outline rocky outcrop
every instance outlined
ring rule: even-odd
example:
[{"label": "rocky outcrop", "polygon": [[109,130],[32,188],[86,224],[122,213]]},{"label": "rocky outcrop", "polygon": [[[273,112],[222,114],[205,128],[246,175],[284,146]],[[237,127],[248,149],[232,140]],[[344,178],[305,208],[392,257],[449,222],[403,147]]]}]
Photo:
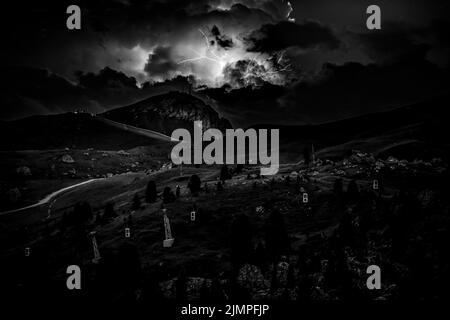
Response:
[{"label": "rocky outcrop", "polygon": [[170,135],[174,129],[181,128],[192,129],[192,123],[195,121],[202,121],[204,129],[213,128],[217,128],[221,130],[232,127],[229,121],[219,116],[218,112],[204,102],[200,99],[186,93],[172,91],[167,93],[149,98],[129,106],[123,107],[106,112],[102,116],[115,121],[146,129],[149,129]]},{"label": "rocky outcrop", "polygon": [[29,167],[25,166],[21,166],[16,169],[17,174],[24,177],[31,176],[31,171]]},{"label": "rocky outcrop", "polygon": [[73,163],[75,162],[73,158],[68,154],[66,154],[62,156],[61,161],[65,163]]}]

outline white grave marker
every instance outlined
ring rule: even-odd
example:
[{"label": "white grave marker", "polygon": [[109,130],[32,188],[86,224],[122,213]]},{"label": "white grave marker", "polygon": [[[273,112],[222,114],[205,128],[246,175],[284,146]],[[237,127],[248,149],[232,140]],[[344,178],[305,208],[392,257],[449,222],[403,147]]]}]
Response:
[{"label": "white grave marker", "polygon": [[163,240],[163,247],[172,247],[174,240],[172,237],[170,225],[169,219],[166,214],[164,214],[164,218],[165,236],[165,240]]},{"label": "white grave marker", "polygon": [[101,258],[97,243],[95,236],[96,232],[94,231],[93,230],[90,234],[92,239],[93,249],[94,255],[94,259],[91,261],[94,263],[98,263],[98,262]]}]

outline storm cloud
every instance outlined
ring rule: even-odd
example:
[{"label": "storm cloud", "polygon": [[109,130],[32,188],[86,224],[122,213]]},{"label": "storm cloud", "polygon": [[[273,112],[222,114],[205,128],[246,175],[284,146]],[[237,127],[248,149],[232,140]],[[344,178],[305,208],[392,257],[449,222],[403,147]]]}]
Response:
[{"label": "storm cloud", "polygon": [[[243,125],[254,122],[320,122],[378,110],[391,105],[441,93],[448,80],[449,52],[449,21],[446,12],[449,2],[437,0],[437,5],[423,0],[380,0],[379,5],[382,9],[382,30],[370,31],[365,28],[366,10],[371,1],[335,0],[314,1],[308,0],[167,0],[149,1],[131,0],[95,1],[44,1],[12,2],[4,5],[5,15],[0,21],[0,31],[4,45],[1,51],[1,119],[9,119],[35,114],[58,113],[83,107],[91,112],[99,112],[131,103],[170,89],[188,90],[209,96],[236,124]],[[82,12],[82,30],[71,31],[66,28],[66,7],[78,3]],[[373,91],[380,93],[372,97]]]},{"label": "storm cloud", "polygon": [[135,78],[130,77],[119,71],[108,68],[102,69],[97,73],[87,72],[89,73],[76,72],[77,81],[71,81],[48,70],[28,67],[3,68],[0,74],[0,81],[3,85],[0,90],[0,118],[4,120],[11,120],[37,114],[51,114],[68,112],[81,109],[91,113],[98,113],[133,103],[151,96],[174,90],[186,92],[190,91],[195,80],[189,77],[178,76],[166,81],[155,83],[145,82],[139,87]]},{"label": "storm cloud", "polygon": [[333,33],[331,29],[316,22],[306,22],[299,24],[287,21],[283,21],[273,25],[269,24],[264,25],[259,29],[251,33],[246,39],[250,43],[249,51],[266,52],[272,52],[282,50],[291,47],[297,47],[303,49],[308,49],[316,47],[321,47],[331,49],[338,49],[340,42]]}]

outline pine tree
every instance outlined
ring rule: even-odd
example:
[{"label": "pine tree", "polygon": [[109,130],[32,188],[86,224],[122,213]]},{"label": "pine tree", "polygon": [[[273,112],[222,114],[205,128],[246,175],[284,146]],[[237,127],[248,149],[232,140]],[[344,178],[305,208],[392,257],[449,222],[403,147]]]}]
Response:
[{"label": "pine tree", "polygon": [[241,174],[243,170],[244,166],[243,164],[237,164],[236,166],[235,173],[237,174]]},{"label": "pine tree", "polygon": [[163,195],[163,203],[169,203],[175,201],[175,196],[170,187],[168,187],[168,186],[164,188]]},{"label": "pine tree", "polygon": [[254,264],[260,268],[262,270],[264,270],[264,265],[266,261],[266,251],[264,246],[262,242],[259,242],[256,247],[255,249],[254,256]]},{"label": "pine tree", "polygon": [[349,201],[356,201],[359,197],[359,190],[357,184],[355,180],[353,180],[349,182],[347,189],[347,197]]},{"label": "pine tree", "polygon": [[343,185],[342,180],[343,179],[340,178],[336,179],[333,186],[333,190],[334,194],[340,197],[343,193]]},{"label": "pine tree", "polygon": [[100,211],[97,211],[96,216],[95,224],[96,222],[96,224],[100,224],[102,220],[102,216]]},{"label": "pine tree", "polygon": [[287,184],[289,187],[290,183],[290,177],[288,174],[285,179],[286,186]]},{"label": "pine tree", "polygon": [[138,194],[139,193],[135,193],[133,199],[132,210],[139,210],[141,207],[141,203],[140,198]]},{"label": "pine tree", "polygon": [[182,268],[179,273],[175,284],[176,288],[176,298],[177,302],[183,302],[187,300],[187,280],[186,273],[184,268]]},{"label": "pine tree", "polygon": [[271,278],[270,290],[272,294],[275,293],[279,286],[277,276],[277,263],[275,262],[273,262],[273,267],[272,271]]},{"label": "pine tree", "polygon": [[200,291],[200,301],[205,302],[209,302],[211,297],[207,283],[206,279],[204,279],[201,286]]},{"label": "pine tree", "polygon": [[245,215],[240,215],[235,218],[232,224],[231,229],[231,250],[232,262],[238,266],[246,262],[248,262],[252,252],[252,235],[250,223],[248,217]]},{"label": "pine tree", "polygon": [[112,203],[108,203],[105,207],[102,219],[104,221],[102,222],[107,222],[117,217],[117,215],[114,209],[114,207]]},{"label": "pine tree", "polygon": [[210,291],[210,297],[211,302],[219,303],[224,301],[226,300],[222,287],[218,278],[216,277],[215,276],[212,280]]},{"label": "pine tree", "polygon": [[304,160],[306,166],[309,166],[311,161],[311,154],[310,150],[308,146],[305,146],[303,150],[303,154]]},{"label": "pine tree", "polygon": [[295,264],[291,263],[289,265],[287,277],[286,283],[286,287],[289,288],[294,288],[295,286],[295,272],[294,265]]},{"label": "pine tree", "polygon": [[117,284],[130,288],[135,288],[139,281],[141,276],[141,263],[137,247],[135,245],[128,242],[126,242],[120,246],[117,256],[116,265],[118,272],[115,278],[119,283]]},{"label": "pine tree", "polygon": [[157,193],[155,181],[152,180],[148,182],[145,195],[146,201],[148,203],[152,203],[156,202],[157,198]]},{"label": "pine tree", "polygon": [[86,223],[93,218],[92,208],[91,207],[89,203],[85,201],[81,202],[79,202],[75,205],[74,210],[72,214],[72,219],[73,223],[77,225]]},{"label": "pine tree", "polygon": [[188,183],[188,187],[190,190],[192,195],[198,195],[199,192],[201,187],[201,181],[197,174],[195,174],[191,176]]},{"label": "pine tree", "polygon": [[284,220],[281,214],[277,210],[273,210],[267,220],[265,228],[266,230],[266,246],[269,256],[274,260],[278,259],[280,255],[286,253],[289,248],[289,240],[285,225]]},{"label": "pine tree", "polygon": [[231,174],[229,172],[228,167],[225,163],[221,168],[220,177],[220,181],[224,182],[226,180],[231,179]]}]

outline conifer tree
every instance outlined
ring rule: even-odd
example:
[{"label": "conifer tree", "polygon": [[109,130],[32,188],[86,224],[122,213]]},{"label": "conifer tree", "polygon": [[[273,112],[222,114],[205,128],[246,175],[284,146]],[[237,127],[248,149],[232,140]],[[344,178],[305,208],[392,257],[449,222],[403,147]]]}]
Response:
[{"label": "conifer tree", "polygon": [[132,209],[135,210],[139,210],[141,207],[141,203],[138,193],[135,193],[133,199]]},{"label": "conifer tree", "polygon": [[191,176],[188,183],[188,187],[190,190],[192,195],[198,195],[199,192],[201,187],[201,181],[197,174],[195,174]]},{"label": "conifer tree", "polygon": [[152,203],[156,202],[157,198],[157,193],[155,181],[152,180],[148,182],[145,195],[146,201],[148,203]]}]

